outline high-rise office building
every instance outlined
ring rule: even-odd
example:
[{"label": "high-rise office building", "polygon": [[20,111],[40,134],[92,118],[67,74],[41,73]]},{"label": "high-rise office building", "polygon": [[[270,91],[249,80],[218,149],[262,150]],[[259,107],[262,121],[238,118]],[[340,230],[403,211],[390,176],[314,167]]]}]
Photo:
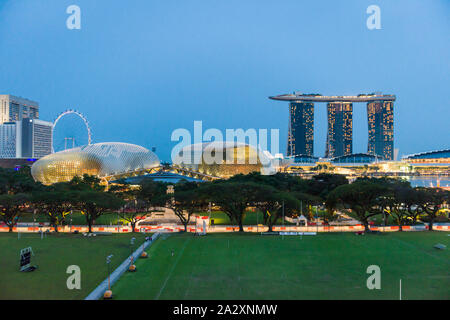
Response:
[{"label": "high-rise office building", "polygon": [[53,123],[36,119],[26,119],[22,121],[22,157],[40,158],[51,153],[52,151],[52,133]]},{"label": "high-rise office building", "polygon": [[0,125],[0,158],[17,158],[17,155],[21,155],[21,141],[20,143],[21,136],[20,134],[22,130],[17,128],[22,124],[18,124],[15,122],[6,122]]},{"label": "high-rise office building", "polygon": [[10,95],[0,95],[0,124],[8,122],[20,121],[24,119],[39,119],[39,103],[23,98]]},{"label": "high-rise office building", "polygon": [[[355,96],[325,96],[317,93],[311,94],[295,93],[268,97],[271,99],[279,101],[285,101],[290,103],[290,118],[288,138],[288,155],[300,154],[304,151],[308,154],[307,150],[312,150],[313,138],[312,134],[313,130],[313,103],[327,103],[328,111],[328,127],[325,157],[329,158],[352,154],[352,103],[366,102],[367,106],[369,129],[368,153],[380,156],[388,160],[393,159],[393,141],[394,137],[393,106],[396,96],[389,94],[387,95],[380,92],[375,92],[367,94],[359,94]],[[311,128],[311,148],[309,149],[297,145],[297,141],[306,141],[309,136],[304,133],[302,125],[304,119],[298,110],[307,110],[306,105],[311,106],[311,120],[309,128]],[[300,126],[296,133],[296,126]]]},{"label": "high-rise office building", "polygon": [[304,155],[313,156],[314,134],[314,104],[310,102],[291,102],[289,106],[289,125],[287,149],[287,156]]},{"label": "high-rise office building", "polygon": [[0,124],[0,158],[40,158],[51,153],[52,151],[52,131],[53,123],[44,121],[37,119],[25,119],[21,121],[7,122]]},{"label": "high-rise office building", "polygon": [[378,155],[387,160],[392,160],[393,158],[394,127],[393,106],[393,101],[375,101],[367,103],[368,131],[368,153],[374,155]]},{"label": "high-rise office building", "polygon": [[352,102],[330,102],[327,104],[328,118],[328,126],[325,157],[330,158],[352,154]]}]

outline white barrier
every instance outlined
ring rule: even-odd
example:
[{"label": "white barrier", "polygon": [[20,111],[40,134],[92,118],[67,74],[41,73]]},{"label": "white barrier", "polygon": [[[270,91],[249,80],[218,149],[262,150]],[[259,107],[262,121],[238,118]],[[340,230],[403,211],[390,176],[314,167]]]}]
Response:
[{"label": "white barrier", "polygon": [[[353,232],[364,231],[364,226],[360,224],[355,225],[343,226],[301,226],[289,225],[281,226],[279,225],[273,226],[272,231],[277,232],[281,231],[300,232]],[[150,232],[171,233],[184,231],[184,226],[179,224],[159,226],[156,225],[135,227],[137,232]],[[125,233],[132,232],[132,228],[128,226],[92,226],[92,232],[101,233]],[[27,233],[54,232],[54,228],[50,226],[38,227],[32,227],[28,226],[22,227],[13,227],[13,232]],[[206,227],[206,233],[239,232],[239,227],[234,225],[215,225]],[[88,226],[59,226],[57,232],[66,233],[72,233],[76,231],[80,233],[88,232]],[[268,226],[245,225],[243,228],[245,232],[268,232]],[[399,231],[399,226],[369,226],[372,231],[390,232]],[[415,226],[403,226],[403,231],[423,231],[428,230],[428,225],[419,225]],[[433,231],[450,231],[450,225],[434,224]],[[187,232],[203,232],[203,226],[188,225]],[[0,227],[0,232],[7,232],[10,230],[6,227]]]}]

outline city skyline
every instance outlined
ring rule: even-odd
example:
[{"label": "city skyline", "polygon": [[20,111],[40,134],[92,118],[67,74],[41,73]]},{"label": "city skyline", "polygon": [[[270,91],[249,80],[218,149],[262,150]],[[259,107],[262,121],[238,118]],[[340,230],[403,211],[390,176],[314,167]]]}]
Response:
[{"label": "city skyline", "polygon": [[[381,2],[382,29],[370,31],[366,26],[368,0],[339,4],[328,1],[301,4],[286,0],[283,13],[279,12],[277,3],[268,1],[263,7],[254,2],[213,5],[194,2],[190,4],[158,4],[139,1],[128,12],[126,18],[120,19],[121,5],[104,2],[107,12],[87,1],[78,1],[82,14],[81,30],[66,29],[66,7],[72,3],[36,1],[31,5],[21,1],[3,1],[0,5],[0,47],[9,49],[0,52],[3,63],[0,75],[0,93],[26,97],[40,103],[40,119],[51,120],[67,108],[79,109],[89,120],[93,130],[93,142],[110,141],[132,142],[150,149],[154,145],[163,160],[170,160],[170,151],[175,143],[170,141],[170,133],[177,128],[192,128],[193,121],[202,120],[206,128],[275,128],[280,130],[280,152],[286,152],[289,111],[273,105],[266,97],[280,92],[293,91],[350,94],[378,91],[395,93],[397,97],[394,110],[395,128],[395,148],[399,150],[399,158],[403,155],[448,148],[449,127],[446,123],[448,108],[446,95],[450,72],[448,42],[444,41],[449,25],[450,4],[444,1],[435,1],[426,5],[417,1]],[[353,107],[353,153],[368,153],[367,118],[365,108]],[[319,121],[314,126],[314,153],[321,156],[326,148],[327,121]],[[326,108],[314,108],[314,119],[326,119]],[[420,12],[423,20],[397,19],[398,15],[415,16]],[[322,22],[336,21],[334,29]]]},{"label": "city skyline", "polygon": [[314,103],[327,103],[327,132],[325,158],[331,158],[353,154],[353,102],[367,102],[368,139],[367,154],[377,155],[386,160],[394,160],[394,118],[393,118],[395,95],[388,95],[378,92],[367,94],[359,94],[355,96],[326,96],[319,94],[304,94],[295,92],[291,94],[286,94],[268,97],[273,100],[289,102],[289,120],[287,148],[286,156],[320,156],[313,153],[314,137]]},{"label": "city skyline", "polygon": [[450,246],[450,103],[448,97],[450,77],[450,0],[226,0],[145,0],[123,1],[99,0],[0,0],[0,246],[2,250],[0,300],[45,301],[143,301],[147,306],[142,312],[164,314],[169,318],[288,318],[313,302],[342,301],[450,300],[449,282]]}]

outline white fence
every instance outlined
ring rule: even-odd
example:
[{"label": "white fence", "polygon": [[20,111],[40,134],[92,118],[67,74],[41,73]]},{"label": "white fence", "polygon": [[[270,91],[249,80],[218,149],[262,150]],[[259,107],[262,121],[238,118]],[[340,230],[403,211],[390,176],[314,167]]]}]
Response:
[{"label": "white fence", "polygon": [[[276,232],[280,231],[301,232],[356,232],[364,230],[364,226],[360,224],[355,225],[343,226],[301,226],[287,225],[283,226],[279,225],[273,226],[272,230]],[[166,233],[185,231],[184,225],[179,224],[166,225],[148,225],[136,227],[136,231],[141,232],[159,232]],[[125,233],[132,232],[132,228],[128,226],[92,226],[92,232],[99,233]],[[13,232],[27,233],[54,232],[54,228],[49,226],[38,227],[34,226],[19,226],[13,228]],[[239,232],[239,227],[235,225],[215,225],[206,227],[206,232],[210,233]],[[83,233],[88,232],[88,226],[62,226],[58,228],[58,232],[69,233],[78,232]],[[267,232],[269,227],[261,225],[245,225],[243,228],[245,232]],[[399,231],[399,226],[372,226],[369,228],[374,231],[390,232]],[[403,226],[403,231],[421,231],[428,230],[428,225],[419,225],[415,226]],[[196,225],[188,225],[187,232],[197,233],[203,231],[203,225],[198,224]],[[432,230],[439,231],[450,231],[450,225],[438,224],[434,224]],[[10,230],[6,227],[0,227],[0,232],[7,232]]]}]

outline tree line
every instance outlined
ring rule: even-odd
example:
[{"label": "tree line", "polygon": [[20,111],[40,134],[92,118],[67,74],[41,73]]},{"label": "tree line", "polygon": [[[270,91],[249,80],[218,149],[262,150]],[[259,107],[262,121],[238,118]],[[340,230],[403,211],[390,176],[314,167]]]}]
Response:
[{"label": "tree line", "polygon": [[120,182],[112,185],[106,190],[97,177],[86,175],[74,178],[68,182],[62,182],[47,186],[33,180],[28,167],[19,170],[7,169],[0,169],[0,220],[12,231],[23,213],[32,212],[45,216],[57,233],[57,227],[65,223],[67,213],[73,210],[82,211],[90,232],[97,218],[105,214],[117,213],[120,217],[130,223],[134,232],[137,223],[157,207],[164,207],[172,210],[186,230],[193,214],[199,212],[205,212],[210,204],[217,207],[227,215],[231,223],[239,226],[239,230],[244,232],[243,223],[246,214],[253,214],[249,209],[262,214],[264,224],[271,231],[284,212],[285,217],[296,217],[302,212],[309,220],[313,218],[312,207],[321,206],[321,217],[325,223],[335,220],[339,211],[351,214],[363,224],[366,231],[370,231],[368,222],[376,216],[382,217],[386,225],[389,218],[393,219],[402,229],[403,225],[420,221],[428,222],[431,230],[434,222],[442,212],[442,206],[449,203],[449,192],[438,188],[411,187],[410,183],[404,180],[385,178],[358,178],[351,184],[343,175],[322,173],[314,176],[309,180],[282,173],[266,176],[256,173],[236,175],[226,180],[218,180],[211,182],[194,182],[182,181],[173,185],[173,192],[168,192],[169,183],[157,182],[145,178],[136,188]]}]

